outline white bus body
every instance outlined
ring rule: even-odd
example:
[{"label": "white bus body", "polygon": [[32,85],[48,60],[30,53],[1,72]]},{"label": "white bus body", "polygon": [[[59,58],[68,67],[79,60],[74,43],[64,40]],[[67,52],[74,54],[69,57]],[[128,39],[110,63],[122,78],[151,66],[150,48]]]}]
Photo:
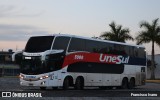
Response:
[{"label": "white bus body", "polygon": [[[146,77],[146,57],[145,48],[142,46],[116,42],[104,40],[69,35],[56,34],[52,36],[42,36],[32,37],[29,39],[24,51],[22,53],[20,64],[21,68],[20,79],[20,85],[25,86],[37,86],[44,90],[47,87],[54,87],[52,88],[63,87],[64,89],[68,89],[71,86],[75,87],[75,89],[83,89],[83,87],[92,86],[94,87],[97,86],[101,88],[115,86],[123,88],[134,88],[135,86],[144,85]],[[16,59],[15,53],[12,57]]]}]

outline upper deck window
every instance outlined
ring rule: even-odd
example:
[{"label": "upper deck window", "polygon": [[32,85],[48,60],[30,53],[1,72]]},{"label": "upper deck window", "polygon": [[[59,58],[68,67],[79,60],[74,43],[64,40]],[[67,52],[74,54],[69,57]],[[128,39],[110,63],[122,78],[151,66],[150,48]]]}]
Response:
[{"label": "upper deck window", "polygon": [[25,48],[25,52],[33,52],[31,53],[38,52],[43,52],[47,50],[50,50],[51,48],[52,42],[54,38],[54,36],[38,36],[36,37],[31,37],[28,41]]},{"label": "upper deck window", "polygon": [[72,38],[72,40],[71,40],[68,52],[82,51],[85,51],[85,40],[80,38]]},{"label": "upper deck window", "polygon": [[66,51],[70,38],[71,37],[67,37],[61,36],[60,37],[56,37],[54,44],[52,48],[53,49],[59,50],[63,50]]}]

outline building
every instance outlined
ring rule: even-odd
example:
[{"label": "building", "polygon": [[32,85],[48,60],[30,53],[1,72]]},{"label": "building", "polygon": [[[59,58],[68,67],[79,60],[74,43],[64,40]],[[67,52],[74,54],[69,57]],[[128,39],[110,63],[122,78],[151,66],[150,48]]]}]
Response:
[{"label": "building", "polygon": [[14,52],[10,49],[7,51],[0,51],[0,77],[3,76],[17,76],[19,74],[20,70],[19,71],[19,66],[13,63],[12,60],[12,55]]},{"label": "building", "polygon": [[10,49],[7,51],[0,51],[0,64],[3,64],[12,63],[12,55],[14,52]]},{"label": "building", "polygon": [[[156,79],[160,79],[160,54],[156,54],[155,57],[156,68],[155,69],[155,77]],[[147,77],[149,80],[150,77],[151,72],[150,74],[150,68],[148,66],[147,71]],[[147,58],[151,60],[151,55],[148,55]]]}]

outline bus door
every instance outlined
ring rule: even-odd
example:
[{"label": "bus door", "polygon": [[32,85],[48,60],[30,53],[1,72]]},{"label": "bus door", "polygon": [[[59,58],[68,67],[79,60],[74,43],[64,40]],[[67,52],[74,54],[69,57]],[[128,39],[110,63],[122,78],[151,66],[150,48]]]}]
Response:
[{"label": "bus door", "polygon": [[58,80],[58,73],[56,72],[50,72],[49,77],[50,75],[49,81],[50,79],[49,86],[57,86]]},{"label": "bus door", "polygon": [[49,81],[50,79],[49,86],[57,86],[60,84],[58,82],[60,81],[58,81],[60,76],[59,71],[60,68],[58,62],[60,62],[56,59],[54,59],[54,55],[50,55],[50,58],[45,62],[48,64],[46,64],[48,68],[49,72],[50,70],[49,77],[50,77]]}]

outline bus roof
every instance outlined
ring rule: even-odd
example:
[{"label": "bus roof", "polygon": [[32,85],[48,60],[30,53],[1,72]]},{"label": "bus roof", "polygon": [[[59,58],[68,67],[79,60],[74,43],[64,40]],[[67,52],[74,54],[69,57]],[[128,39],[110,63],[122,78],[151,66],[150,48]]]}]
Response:
[{"label": "bus roof", "polygon": [[[126,43],[118,42],[107,40],[98,39],[87,37],[80,36],[67,34],[53,34],[49,36],[57,36],[55,37],[59,36],[63,36],[72,37],[84,39],[97,41],[104,42],[112,43],[117,44],[125,45],[138,47],[145,48],[145,47],[141,45],[137,45]],[[35,35],[34,37],[36,37]]]}]

